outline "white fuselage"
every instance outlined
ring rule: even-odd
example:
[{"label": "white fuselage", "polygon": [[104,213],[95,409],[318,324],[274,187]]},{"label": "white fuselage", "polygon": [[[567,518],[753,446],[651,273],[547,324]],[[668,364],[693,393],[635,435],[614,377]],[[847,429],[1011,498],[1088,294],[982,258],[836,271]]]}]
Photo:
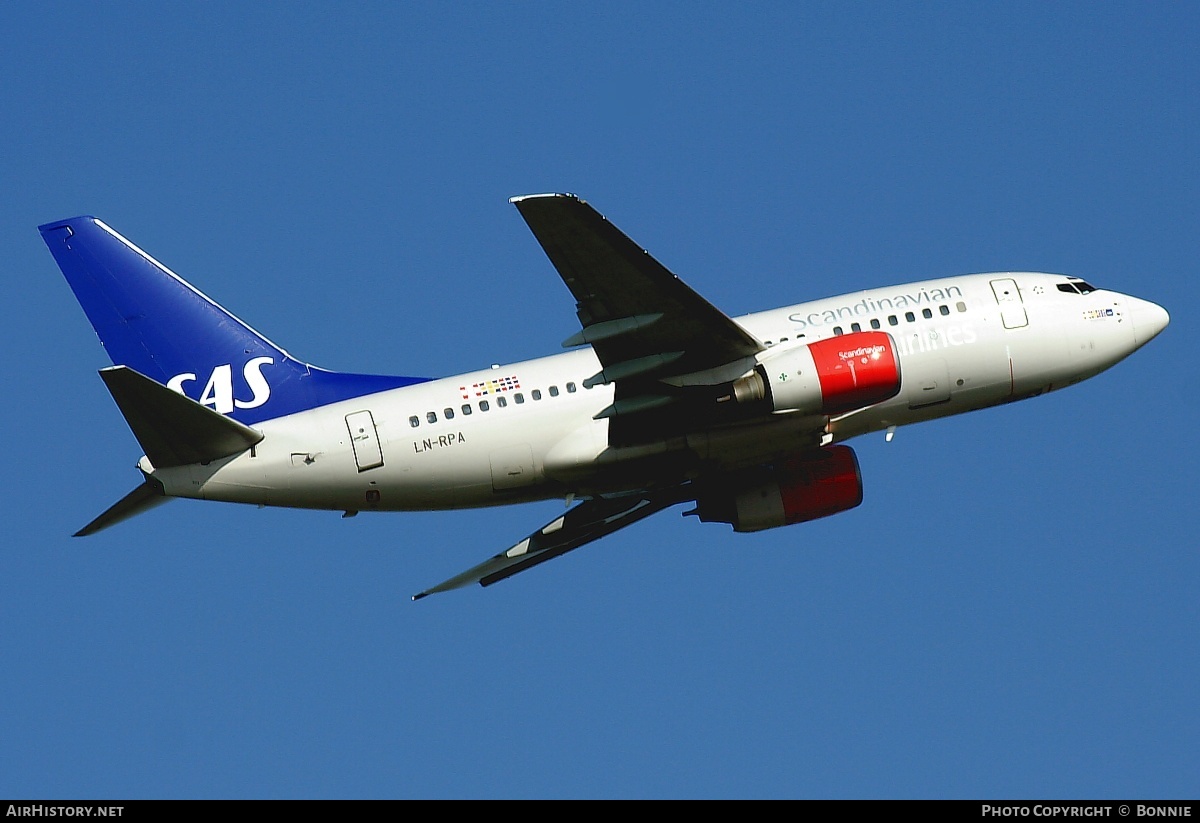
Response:
[{"label": "white fuselage", "polygon": [[[768,414],[715,429],[620,449],[609,448],[609,419],[594,417],[614,401],[613,385],[584,386],[601,367],[590,346],[558,355],[478,371],[339,402],[257,424],[265,439],[249,452],[203,465],[154,470],[143,457],[143,467],[163,483],[167,495],[269,505],[344,510],[416,510],[466,508],[642,487],[665,466],[686,465],[685,456],[727,469],[812,445],[812,420],[793,414]],[[999,273],[962,276],[860,292],[743,316],[735,321],[768,346],[757,358],[768,371],[777,353],[839,334],[879,329],[892,335],[901,363],[902,390],[889,401],[822,422],[822,443],[837,442],[868,432],[991,406],[1071,385],[1109,368],[1146,342],[1165,325],[1165,312],[1153,304],[1110,291],[1063,292],[1066,276],[1030,273]],[[681,418],[680,433],[691,429]]]}]

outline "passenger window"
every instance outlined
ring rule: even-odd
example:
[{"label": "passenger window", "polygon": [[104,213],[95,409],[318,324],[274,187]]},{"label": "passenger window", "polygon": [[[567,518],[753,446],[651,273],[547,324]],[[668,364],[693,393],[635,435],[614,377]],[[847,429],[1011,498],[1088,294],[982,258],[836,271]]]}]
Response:
[{"label": "passenger window", "polygon": [[838,326],[833,328],[833,335],[838,336],[843,335],[844,332],[842,327]]},{"label": "passenger window", "polygon": [[892,315],[887,318],[890,325],[894,326],[898,325],[898,319],[896,315]]},{"label": "passenger window", "polygon": [[961,313],[966,313],[967,309],[965,302],[959,301],[956,305],[957,310]]},{"label": "passenger window", "polygon": [[870,322],[871,328],[876,330],[880,329],[881,325],[880,321],[877,319],[872,319]]},{"label": "passenger window", "polygon": [[496,400],[498,407],[503,408],[507,406],[507,398],[502,395],[496,398]]},{"label": "passenger window", "polygon": [[437,417],[436,412],[431,411],[426,414],[427,421],[430,423],[437,423]]},{"label": "passenger window", "polygon": [[479,407],[481,412],[485,412],[489,410],[490,406],[488,400],[481,400],[479,403]]},{"label": "passenger window", "polygon": [[420,422],[418,416],[412,416],[409,418],[411,427],[416,428],[419,426]]},{"label": "passenger window", "polygon": [[534,389],[531,393],[532,398],[535,402],[542,398],[542,392],[538,389]]},{"label": "passenger window", "polygon": [[566,385],[567,393],[576,393],[576,385],[572,382],[568,382]]},{"label": "passenger window", "polygon": [[861,332],[862,329],[860,324],[856,322],[852,324],[851,328],[853,332]]},{"label": "passenger window", "polygon": [[932,312],[930,308],[926,308],[922,310],[922,314],[923,318],[928,319],[932,319]]},{"label": "passenger window", "polygon": [[553,385],[549,387],[549,393],[551,397],[557,397],[559,394],[559,390],[557,386]]},{"label": "passenger window", "polygon": [[946,305],[939,306],[939,311],[942,316],[948,316],[950,313],[950,308]]},{"label": "passenger window", "polygon": [[907,322],[915,322],[915,316],[913,312],[905,312],[905,318]]},{"label": "passenger window", "polygon": [[516,393],[514,396],[514,400],[516,404],[524,404],[524,397],[522,393]]},{"label": "passenger window", "polygon": [[471,415],[473,410],[471,404],[463,404],[461,407],[462,414],[465,416]]},{"label": "passenger window", "polygon": [[444,418],[448,420],[454,418],[454,412],[453,408],[448,407],[444,409],[443,415],[444,413]]}]

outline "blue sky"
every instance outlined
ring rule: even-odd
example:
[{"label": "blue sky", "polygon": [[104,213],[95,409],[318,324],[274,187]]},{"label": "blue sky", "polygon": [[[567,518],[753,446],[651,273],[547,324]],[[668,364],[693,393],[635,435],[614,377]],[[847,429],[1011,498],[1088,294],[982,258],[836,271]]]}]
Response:
[{"label": "blue sky", "polygon": [[[65,4],[5,4],[0,55],[0,242],[6,257],[5,540],[0,567],[0,797],[1195,797],[1200,787],[1200,638],[1195,357],[1200,169],[1200,11],[1189,3],[653,4]],[[827,520],[746,536],[668,512],[505,583],[409,602],[409,595],[479,562],[553,517],[562,505],[356,517],[176,501],[87,540],[69,535],[137,484],[137,446],[95,372],[108,361],[35,230],[39,222],[94,213],[299,357],[332,369],[436,376],[550,353],[577,328],[571,299],[507,197],[539,191],[576,191],[730,315],[866,288],[970,271],[1061,271],[1165,305],[1173,316],[1168,332],[1107,374],[1044,398],[855,441],[867,486],[864,506]]]}]

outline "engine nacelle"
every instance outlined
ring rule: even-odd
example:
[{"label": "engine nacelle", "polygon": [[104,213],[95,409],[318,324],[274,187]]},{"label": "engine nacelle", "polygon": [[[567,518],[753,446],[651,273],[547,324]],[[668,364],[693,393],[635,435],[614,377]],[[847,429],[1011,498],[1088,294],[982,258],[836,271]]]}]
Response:
[{"label": "engine nacelle", "polygon": [[783,351],[759,364],[753,373],[734,382],[733,393],[739,403],[768,400],[775,411],[798,411],[805,414],[835,414],[874,405],[895,396],[901,388],[900,362],[891,335],[885,332],[872,331],[845,334]]},{"label": "engine nacelle", "polygon": [[703,522],[728,522],[738,532],[752,532],[826,517],[858,506],[863,500],[861,477],[855,452],[848,446],[836,445],[815,450],[792,459],[774,469],[764,470],[743,478],[734,485],[712,490],[698,499],[695,512]]}]

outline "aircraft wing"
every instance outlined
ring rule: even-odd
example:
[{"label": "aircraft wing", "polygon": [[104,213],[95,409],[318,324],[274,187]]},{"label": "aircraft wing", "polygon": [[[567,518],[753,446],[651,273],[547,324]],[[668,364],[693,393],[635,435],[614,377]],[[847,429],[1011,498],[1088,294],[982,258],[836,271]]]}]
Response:
[{"label": "aircraft wing", "polygon": [[646,494],[614,499],[598,498],[584,501],[504,552],[442,583],[413,596],[414,601],[432,594],[452,590],[476,583],[485,587],[598,539],[691,497],[680,487]]},{"label": "aircraft wing", "polygon": [[511,198],[576,300],[582,331],[563,343],[564,347],[591,343],[604,369],[593,383],[608,383],[631,377],[659,377],[684,374],[715,368],[763,351],[763,344],[717,309],[582,200],[571,194],[541,194]]}]

